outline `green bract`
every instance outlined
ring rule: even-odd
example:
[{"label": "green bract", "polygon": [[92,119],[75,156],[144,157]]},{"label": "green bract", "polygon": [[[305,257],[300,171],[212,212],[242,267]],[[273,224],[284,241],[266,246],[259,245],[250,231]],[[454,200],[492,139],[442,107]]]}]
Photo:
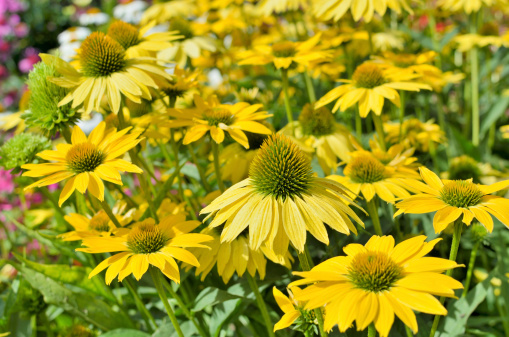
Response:
[{"label": "green bract", "polygon": [[29,108],[22,116],[25,120],[28,126],[37,127],[41,129],[46,135],[54,135],[56,132],[73,125],[77,122],[81,115],[76,108],[72,108],[70,103],[62,106],[58,106],[59,102],[67,95],[68,90],[55,84],[50,82],[49,78],[59,76],[54,66],[39,62],[29,74],[28,87],[30,91]]},{"label": "green bract", "polygon": [[7,141],[4,145],[0,147],[0,166],[7,170],[14,169],[18,169],[23,165],[33,161],[37,153],[41,152],[51,147],[51,141],[45,137],[40,135],[28,133],[23,133],[15,136]]}]

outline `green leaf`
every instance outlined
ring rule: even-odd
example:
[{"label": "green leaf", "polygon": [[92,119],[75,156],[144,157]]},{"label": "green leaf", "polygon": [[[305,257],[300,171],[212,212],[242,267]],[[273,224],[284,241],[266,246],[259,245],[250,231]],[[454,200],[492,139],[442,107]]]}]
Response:
[{"label": "green leaf", "polygon": [[13,265],[33,287],[41,292],[46,303],[54,305],[63,309],[75,317],[79,317],[85,321],[90,323],[103,330],[111,330],[117,328],[133,328],[133,321],[123,312],[117,312],[113,310],[111,305],[95,298],[86,293],[75,293],[69,289],[41,273],[22,265],[16,263],[12,263]]},{"label": "green leaf", "polygon": [[151,336],[147,333],[141,331],[129,329],[116,329],[111,331],[110,331],[100,335],[100,337],[149,337]]},{"label": "green leaf", "polygon": [[233,295],[223,290],[213,287],[208,287],[201,291],[196,298],[195,303],[193,307],[194,312],[200,311],[209,306],[213,306],[219,303],[222,303],[229,300],[242,298],[239,296]]},{"label": "green leaf", "polygon": [[503,115],[509,105],[509,97],[502,96],[496,102],[485,116],[483,116],[481,125],[480,130],[480,136],[482,139],[491,126],[496,123],[499,118]]},{"label": "green leaf", "polygon": [[492,291],[490,282],[494,275],[495,271],[492,271],[484,281],[468,292],[467,296],[451,303],[448,307],[448,314],[446,318],[442,319],[436,337],[447,337],[464,336],[468,320],[471,314],[474,312],[478,305],[484,301],[489,291]]},{"label": "green leaf", "polygon": [[[178,337],[177,333],[171,322],[166,322],[159,327],[152,335],[151,337]],[[193,324],[189,320],[184,322],[179,322],[180,327],[184,336],[188,337],[199,336],[199,334]]]},{"label": "green leaf", "polygon": [[110,289],[105,285],[104,281],[100,276],[89,279],[88,276],[92,270],[90,267],[85,267],[62,265],[49,265],[41,264],[27,260],[15,253],[16,258],[30,268],[56,281],[76,286],[87,291],[105,298],[116,303],[116,299]]}]

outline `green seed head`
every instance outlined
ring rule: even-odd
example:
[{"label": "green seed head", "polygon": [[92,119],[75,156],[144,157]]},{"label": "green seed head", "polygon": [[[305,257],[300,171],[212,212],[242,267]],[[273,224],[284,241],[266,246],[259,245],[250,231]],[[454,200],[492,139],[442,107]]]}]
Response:
[{"label": "green seed head", "polygon": [[380,181],[386,178],[386,169],[384,165],[378,160],[371,155],[366,153],[355,156],[345,168],[344,170],[344,174],[349,177],[353,182],[358,183],[372,183]]},{"label": "green seed head", "polygon": [[51,141],[41,135],[29,133],[21,133],[8,140],[0,149],[0,166],[7,170],[14,169],[18,169],[25,164],[32,163],[36,157],[36,154],[50,148],[51,146]]},{"label": "green seed head", "polygon": [[482,174],[477,162],[472,158],[463,154],[462,156],[454,158],[451,162],[448,173],[449,173],[449,179],[454,180],[462,180],[473,179],[473,182],[478,183],[480,182],[480,178]]},{"label": "green seed head", "polygon": [[221,123],[228,125],[232,124],[234,122],[235,118],[231,111],[225,108],[219,107],[213,107],[215,108],[208,109],[203,112],[202,117],[203,120],[207,121],[210,126],[217,126]]},{"label": "green seed head", "polygon": [[451,181],[445,184],[440,192],[440,199],[450,206],[461,208],[466,208],[477,205],[481,200],[484,195],[481,191],[476,184],[468,180],[454,180],[456,181]]},{"label": "green seed head", "polygon": [[354,285],[358,288],[370,292],[377,293],[388,290],[402,277],[402,268],[398,265],[384,252],[371,252],[360,253],[355,256],[348,270],[348,276]]},{"label": "green seed head", "polygon": [[82,143],[73,145],[71,149],[67,152],[66,159],[68,168],[77,174],[85,172],[93,172],[96,168],[102,164],[106,156],[98,149],[96,145],[88,142],[85,143]]},{"label": "green seed head", "polygon": [[303,152],[287,137],[278,133],[267,138],[261,147],[257,155],[251,164],[249,174],[254,186],[255,190],[261,194],[275,198],[280,198],[284,200],[288,197],[293,198],[307,192],[312,179],[312,171],[310,162]]},{"label": "green seed head", "polygon": [[192,28],[189,21],[185,19],[176,17],[177,18],[173,18],[170,22],[170,31],[178,31],[179,35],[183,35],[185,39],[189,39],[193,37],[194,35]]},{"label": "green seed head", "polygon": [[381,85],[385,83],[385,80],[382,69],[378,66],[374,64],[370,63],[364,63],[356,68],[353,74],[352,78],[355,85],[360,88],[364,88],[371,89]]},{"label": "green seed head", "polygon": [[127,242],[128,247],[134,254],[148,254],[158,252],[166,245],[169,240],[164,233],[160,230],[159,226],[155,224],[153,219],[148,219],[141,222],[137,223],[128,235]]},{"label": "green seed head", "polygon": [[107,34],[109,36],[119,43],[126,51],[130,47],[134,46],[140,43],[138,30],[135,26],[125,22],[121,21],[117,21],[112,23],[109,28]]},{"label": "green seed head", "polygon": [[125,51],[121,44],[113,39],[113,38],[101,32],[94,32],[87,37],[82,43],[79,54],[79,59],[83,69],[83,74],[88,77],[92,77],[96,78],[101,77],[108,76],[116,72],[122,71],[126,67]]},{"label": "green seed head", "polygon": [[299,121],[302,127],[303,133],[306,135],[312,135],[318,137],[328,135],[333,133],[335,128],[334,129],[335,122],[334,118],[332,114],[327,108],[323,107],[315,110],[311,104],[306,104],[303,109],[299,117]]}]

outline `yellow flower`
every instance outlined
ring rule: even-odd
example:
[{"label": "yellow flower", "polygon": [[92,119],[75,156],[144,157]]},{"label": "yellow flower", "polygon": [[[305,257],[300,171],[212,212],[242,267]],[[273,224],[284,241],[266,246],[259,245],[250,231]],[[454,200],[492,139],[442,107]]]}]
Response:
[{"label": "yellow flower", "polygon": [[171,0],[173,1],[155,3],[150,6],[143,14],[140,24],[145,25],[153,21],[159,24],[162,24],[166,23],[174,18],[188,17],[194,13],[197,7],[195,1],[191,0]]},{"label": "yellow flower", "polygon": [[47,150],[37,154],[40,158],[56,162],[39,164],[26,164],[21,167],[27,170],[22,176],[35,177],[46,177],[25,188],[41,187],[53,184],[69,178],[60,195],[59,202],[60,207],[71,195],[76,188],[83,195],[88,188],[93,196],[100,200],[104,200],[104,187],[103,180],[119,185],[123,185],[119,171],[128,172],[143,173],[139,167],[119,158],[139,143],[142,139],[138,139],[139,133],[126,134],[130,129],[130,127],[118,132],[114,128],[106,130],[106,124],[102,121],[87,137],[79,127],[75,126],[72,133],[72,144],[57,144],[57,151]]},{"label": "yellow flower", "polygon": [[372,321],[381,337],[388,337],[396,314],[415,334],[418,330],[417,321],[413,310],[438,315],[446,315],[447,311],[433,295],[451,297],[455,297],[454,289],[464,288],[461,283],[441,273],[447,270],[461,266],[454,261],[432,257],[425,257],[441,239],[425,242],[426,236],[418,236],[407,240],[395,246],[394,238],[390,236],[373,236],[364,246],[357,244],[350,244],[343,248],[347,256],[334,257],[318,265],[307,272],[293,272],[304,279],[291,283],[289,287],[306,284],[312,284],[295,296],[297,300],[306,302],[305,310],[326,306],[327,311],[324,324],[325,330],[330,330],[337,324],[341,333],[345,332],[356,320],[357,331],[364,330]]},{"label": "yellow flower", "polygon": [[412,81],[420,76],[409,72],[404,72],[391,69],[384,69],[378,65],[373,63],[364,63],[356,68],[352,76],[352,80],[338,80],[341,82],[348,83],[332,89],[315,104],[315,110],[337,99],[332,111],[335,112],[339,109],[344,111],[358,102],[360,116],[365,118],[371,110],[377,115],[381,115],[384,104],[384,100],[388,99],[399,107],[400,99],[397,90],[416,91],[423,89],[431,90],[430,86],[425,84]]},{"label": "yellow flower", "polygon": [[284,329],[290,326],[300,317],[306,318],[303,314],[310,316],[312,322],[315,320],[313,311],[309,311],[303,310],[304,304],[296,300],[295,297],[300,295],[302,291],[300,288],[296,286],[288,289],[287,290],[289,297],[286,296],[280,291],[275,287],[273,287],[273,295],[277,303],[280,308],[284,313],[283,317],[274,325],[274,332],[278,330]]},{"label": "yellow flower", "polygon": [[254,45],[253,50],[249,50],[240,54],[239,57],[240,60],[239,65],[263,65],[271,63],[278,69],[287,69],[298,64],[309,68],[311,62],[330,58],[331,52],[323,49],[323,47],[318,45],[321,37],[321,33],[319,33],[306,41],[300,42],[285,41],[275,43],[271,45],[265,44]]},{"label": "yellow flower", "polygon": [[130,59],[132,58],[147,57],[155,57],[157,52],[172,46],[171,42],[182,37],[177,35],[175,31],[153,33],[146,35],[156,24],[155,20],[149,23],[139,29],[134,25],[121,21],[116,21],[110,25],[107,34],[109,36],[119,43],[125,50],[126,57]]},{"label": "yellow flower", "polygon": [[337,231],[346,234],[358,232],[348,216],[352,217],[358,224],[364,224],[348,205],[355,205],[347,195],[344,187],[332,180],[313,176],[310,162],[301,150],[284,135],[276,134],[267,138],[250,167],[250,173],[248,178],[232,186],[199,213],[210,213],[205,220],[214,217],[209,227],[217,227],[226,222],[221,234],[221,242],[231,242],[249,227],[249,246],[254,250],[259,249],[263,244],[277,255],[283,256],[287,253],[289,242],[301,253],[304,249],[307,230],[320,241],[328,245],[329,241],[324,222]]},{"label": "yellow flower", "polygon": [[[400,144],[407,149],[414,148],[418,151],[424,152],[428,152],[431,143],[436,144],[441,144],[446,141],[445,132],[441,130],[439,125],[435,124],[430,120],[426,122],[422,122],[416,118],[412,118],[404,121],[402,126],[397,122],[383,123],[384,132],[386,133],[386,141],[391,144]],[[400,129],[402,134],[400,138]]]},{"label": "yellow flower", "polygon": [[349,138],[350,133],[346,127],[340,124],[335,122],[334,117],[329,110],[324,107],[314,110],[312,105],[308,104],[303,107],[298,121],[287,125],[280,131],[291,138],[295,137],[295,141],[304,151],[312,154],[316,154],[318,161],[325,175],[331,174],[331,171],[335,173],[338,163],[338,158],[345,162],[349,157],[349,153],[354,150]]},{"label": "yellow flower", "polygon": [[192,71],[191,70],[183,69],[178,66],[175,66],[172,79],[163,81],[162,83],[158,83],[160,89],[166,96],[174,98],[177,97],[183,97],[190,89],[195,88],[199,85],[198,78],[200,76],[200,72],[196,70]]},{"label": "yellow flower", "polygon": [[[116,227],[107,214],[102,210],[101,210],[90,218],[81,214],[71,213],[65,216],[65,220],[76,230],[57,236],[64,241],[71,241],[82,240],[83,238],[103,236],[108,236],[117,229]],[[122,226],[126,225],[131,220],[135,210],[133,209],[124,214],[127,204],[123,202],[119,202],[113,207],[112,212]]]},{"label": "yellow flower", "polygon": [[308,0],[263,0],[258,3],[258,8],[260,15],[265,16],[270,16],[274,13],[282,13],[292,11],[296,11],[303,10],[308,7]]},{"label": "yellow flower", "polygon": [[500,131],[502,132],[502,138],[507,139],[509,139],[509,125],[505,125],[505,126],[500,127]]},{"label": "yellow flower", "polygon": [[194,247],[207,247],[202,244],[213,239],[209,235],[194,233],[189,233],[200,225],[200,221],[185,221],[185,215],[174,215],[163,219],[156,225],[154,219],[149,218],[141,222],[135,223],[132,229],[126,229],[122,236],[83,238],[83,246],[88,248],[81,248],[76,250],[88,253],[102,253],[121,252],[102,261],[89,275],[89,279],[107,268],[106,279],[108,286],[117,275],[120,282],[131,273],[139,281],[150,265],[160,269],[163,274],[175,282],[180,283],[180,274],[176,259],[192,265],[198,267],[199,263],[194,255],[185,248]]},{"label": "yellow flower", "polygon": [[379,0],[375,1],[369,0],[316,0],[313,4],[313,13],[315,17],[325,21],[332,20],[336,22],[340,20],[350,8],[354,21],[358,21],[362,18],[365,22],[371,22],[375,12],[382,16],[383,16],[388,8],[401,15],[402,8],[411,14],[413,13],[406,0]]},{"label": "yellow flower", "polygon": [[477,34],[470,33],[456,36],[452,41],[458,45],[458,50],[462,52],[468,51],[475,47],[479,47],[480,48],[488,46],[502,47],[500,46],[509,47],[509,35],[500,36],[499,31],[499,27],[493,23],[490,22],[483,25],[479,30]]},{"label": "yellow flower", "polygon": [[193,59],[200,57],[203,51],[204,50],[212,52],[217,51],[216,42],[212,37],[208,35],[208,30],[206,25],[189,21],[183,18],[178,17],[170,20],[170,29],[173,31],[177,31],[183,37],[176,41],[172,42],[172,47],[167,48],[159,52],[158,57],[160,59],[175,62],[182,68],[186,65],[188,58]]},{"label": "yellow flower", "polygon": [[436,212],[433,221],[435,233],[440,233],[450,224],[463,215],[462,221],[469,226],[474,217],[490,232],[493,232],[493,220],[490,214],[498,219],[509,228],[509,217],[507,213],[509,206],[509,200],[499,196],[491,195],[492,193],[509,188],[509,179],[489,185],[474,184],[471,180],[442,180],[433,172],[423,166],[419,169],[421,176],[425,183],[410,181],[406,183],[421,193],[406,198],[396,204],[398,210],[394,216],[404,213],[417,214]]},{"label": "yellow flower", "polygon": [[78,52],[78,70],[66,62],[57,57],[46,54],[40,54],[41,59],[47,64],[54,64],[58,72],[63,77],[51,77],[51,81],[58,85],[70,89],[69,94],[60,102],[59,106],[72,102],[72,108],[78,107],[82,104],[87,114],[94,110],[99,110],[103,96],[107,97],[108,103],[112,112],[117,113],[120,108],[122,95],[139,104],[141,98],[148,99],[152,97],[147,87],[158,88],[153,78],[172,78],[164,71],[164,67],[160,66],[152,58],[134,59],[127,59],[124,48],[115,40],[101,32],[95,32],[88,36],[83,42]]},{"label": "yellow flower", "polygon": [[367,151],[355,151],[350,154],[351,158],[345,167],[343,171],[344,176],[334,175],[327,177],[343,185],[349,190],[352,197],[355,198],[360,192],[368,202],[377,194],[383,200],[390,203],[394,203],[397,198],[408,197],[410,196],[407,185],[409,180],[415,180],[402,172],[398,172],[395,167],[383,163],[371,153]]},{"label": "yellow flower", "polygon": [[507,6],[509,3],[507,0],[439,0],[437,5],[448,11],[463,11],[468,14],[473,12],[477,12],[483,7],[490,7],[498,5],[501,6]]},{"label": "yellow flower", "polygon": [[238,237],[231,242],[225,242],[221,243],[219,235],[216,234],[214,229],[210,228],[206,228],[200,232],[212,236],[213,240],[207,243],[208,249],[191,249],[191,253],[195,254],[201,266],[196,268],[195,275],[201,274],[201,280],[203,281],[213,268],[217,264],[217,271],[226,285],[229,281],[235,272],[241,278],[246,271],[254,277],[257,271],[261,280],[265,279],[266,271],[267,258],[271,259],[273,262],[281,264],[290,269],[293,259],[289,252],[283,259],[279,260],[269,251],[266,257],[265,253],[268,249],[262,249],[254,250],[249,247],[249,240],[246,236],[242,235]]},{"label": "yellow flower", "polygon": [[187,109],[168,109],[168,115],[175,118],[162,126],[173,128],[188,127],[188,128],[182,144],[186,145],[200,139],[209,131],[213,140],[218,144],[223,142],[225,137],[225,131],[237,142],[247,149],[249,145],[248,139],[244,131],[262,134],[271,134],[272,131],[259,122],[271,116],[264,111],[257,111],[263,106],[260,104],[250,105],[244,102],[233,104],[221,104],[216,96],[211,96],[205,101],[198,95],[194,95],[194,101],[197,108]]},{"label": "yellow flower", "polygon": [[456,83],[465,77],[463,74],[454,74],[450,72],[443,73],[440,69],[431,64],[434,60],[437,54],[435,51],[429,51],[418,54],[406,54],[386,52],[382,56],[373,56],[372,58],[375,63],[379,64],[383,68],[392,68],[396,70],[409,71],[419,75],[418,81],[429,85],[436,91],[441,91],[444,85],[448,83]]}]

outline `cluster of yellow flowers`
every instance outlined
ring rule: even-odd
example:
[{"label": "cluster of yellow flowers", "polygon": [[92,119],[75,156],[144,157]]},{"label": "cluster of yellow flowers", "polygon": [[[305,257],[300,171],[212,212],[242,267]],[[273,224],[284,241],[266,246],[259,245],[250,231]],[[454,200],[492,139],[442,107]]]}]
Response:
[{"label": "cluster of yellow flowers", "polygon": [[[38,160],[22,164],[23,176],[40,178],[25,187],[25,192],[61,182],[54,205],[73,229],[58,235],[63,241],[81,241],[77,251],[102,255],[88,277],[104,272],[106,283],[129,281],[131,273],[137,281],[149,270],[158,293],[179,337],[185,336],[165,292],[169,291],[201,337],[210,335],[164,277],[180,284],[182,267],[204,280],[215,267],[224,283],[246,277],[261,312],[267,336],[292,325],[307,336],[317,333],[323,337],[336,327],[341,331],[368,329],[369,336],[390,336],[395,314],[413,334],[419,331],[415,311],[435,315],[431,336],[437,331],[440,315],[447,315],[443,297],[456,298],[455,290],[469,287],[451,277],[453,269],[464,265],[456,263],[463,228],[477,221],[491,234],[499,222],[509,228],[509,201],[502,192],[509,189],[508,175],[491,168],[487,175],[474,159],[464,156],[448,163],[450,129],[451,115],[460,109],[452,103],[459,90],[449,89],[468,78],[468,105],[460,106],[469,126],[461,140],[480,150],[483,132],[490,131],[495,138],[496,129],[480,131],[479,56],[486,45],[486,55],[509,45],[509,34],[499,35],[499,28],[480,22],[507,10],[508,0],[442,0],[432,4],[442,11],[453,13],[461,20],[471,15],[470,32],[443,42],[427,3],[402,0],[273,0],[251,1],[225,0],[178,0],[156,3],[147,9],[139,26],[115,20],[105,32],[92,32],[81,44],[75,59],[68,63],[54,55],[40,54],[43,64],[55,71],[42,80],[66,90],[55,105],[55,110],[78,112],[83,120],[100,115],[102,119],[87,136],[75,119],[69,118],[54,141],[55,149],[37,153]],[[284,314],[275,326],[255,278],[265,279],[269,261],[286,268],[301,278],[287,284],[289,298],[274,286],[272,295]],[[433,214],[434,235],[425,227],[402,232],[401,214]],[[413,40],[403,37],[401,32],[412,29],[411,15],[424,17],[430,24],[429,38],[421,43],[423,33],[414,27]],[[447,53],[440,48],[456,48],[455,64],[463,64],[462,52],[468,51],[470,64],[464,75],[459,67],[445,67]],[[449,260],[438,256],[434,248],[452,228]],[[317,253],[324,247],[342,249],[345,255]],[[156,325],[150,311],[140,309],[143,316]],[[34,132],[45,133],[35,122],[27,126]],[[463,28],[445,20],[449,31]],[[30,85],[30,95],[37,95],[38,85]],[[437,173],[444,168],[450,168],[442,180]],[[466,273],[472,275],[475,253]]]}]

